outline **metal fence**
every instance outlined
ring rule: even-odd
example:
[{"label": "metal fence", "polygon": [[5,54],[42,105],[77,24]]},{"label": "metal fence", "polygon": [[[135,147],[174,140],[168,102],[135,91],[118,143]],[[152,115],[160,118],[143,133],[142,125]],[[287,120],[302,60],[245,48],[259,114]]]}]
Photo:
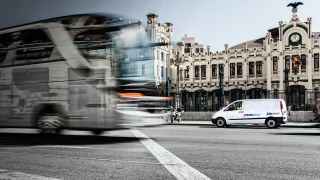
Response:
[{"label": "metal fence", "polygon": [[[320,98],[320,91],[316,90],[308,91],[303,88],[299,87],[295,87],[293,88],[289,88],[288,91],[280,91],[276,90],[268,91],[264,89],[252,89],[247,91],[239,89],[236,89],[228,91],[224,91],[224,93],[220,93],[219,91],[213,91],[209,92],[202,90],[197,91],[193,92],[182,91],[179,96],[180,106],[186,111],[216,111],[220,109],[224,106],[234,101],[244,99],[280,98],[285,100],[289,109],[292,111],[312,111],[316,103],[316,99]],[[174,101],[177,102],[177,100]]]}]

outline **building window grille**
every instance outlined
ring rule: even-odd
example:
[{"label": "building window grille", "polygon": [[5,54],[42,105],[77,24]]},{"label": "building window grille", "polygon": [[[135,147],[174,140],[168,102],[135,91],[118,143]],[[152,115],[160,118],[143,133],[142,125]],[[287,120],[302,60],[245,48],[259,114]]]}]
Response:
[{"label": "building window grille", "polygon": [[319,72],[319,53],[315,53],[314,56],[314,70],[315,72]]},{"label": "building window grille", "polygon": [[185,46],[185,53],[190,53],[191,51],[191,43],[186,43]]},{"label": "building window grille", "polygon": [[184,75],[186,80],[189,79],[189,67],[188,65],[184,71]]},{"label": "building window grille", "polygon": [[301,56],[301,72],[306,72],[306,56],[307,55],[303,54]]},{"label": "building window grille", "polygon": [[254,77],[255,75],[255,66],[254,62],[249,62],[249,77]]},{"label": "building window grille", "polygon": [[199,66],[195,66],[194,70],[194,74],[195,80],[199,80],[199,74],[200,76],[199,72],[200,70]]},{"label": "building window grille", "polygon": [[300,55],[292,55],[291,57],[292,61],[291,59],[292,72],[296,74],[300,71],[299,70],[301,63],[301,59]]},{"label": "building window grille", "polygon": [[216,79],[217,77],[217,64],[212,64],[212,79]]},{"label": "building window grille", "polygon": [[237,63],[237,76],[238,78],[242,78],[243,73],[242,68],[242,63]]},{"label": "building window grille", "polygon": [[183,81],[183,70],[179,70],[180,81]]},{"label": "building window grille", "polygon": [[275,56],[273,58],[273,74],[278,74],[278,58],[279,57]]},{"label": "building window grille", "polygon": [[161,61],[164,61],[165,60],[165,56],[163,52],[161,52]]},{"label": "building window grille", "polygon": [[164,68],[165,67],[161,66],[161,78],[164,79]]},{"label": "building window grille", "polygon": [[285,69],[289,70],[287,71],[290,72],[290,59],[291,59],[289,55],[287,56],[285,56]]},{"label": "building window grille", "polygon": [[201,79],[206,79],[206,65],[201,65]]},{"label": "building window grille", "polygon": [[235,63],[230,63],[230,78],[234,78],[235,76]]},{"label": "building window grille", "polygon": [[257,61],[256,64],[256,71],[257,77],[262,77],[262,61]]}]

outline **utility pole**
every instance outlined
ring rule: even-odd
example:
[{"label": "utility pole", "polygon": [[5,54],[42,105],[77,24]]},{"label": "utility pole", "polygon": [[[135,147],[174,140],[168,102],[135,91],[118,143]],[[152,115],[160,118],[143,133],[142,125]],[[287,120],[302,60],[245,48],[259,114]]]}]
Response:
[{"label": "utility pole", "polygon": [[179,108],[180,108],[180,87],[179,89],[180,83],[180,75],[179,60],[179,52],[177,52],[175,66],[176,64],[177,74],[177,86],[176,99],[177,97],[176,103],[176,107]]}]

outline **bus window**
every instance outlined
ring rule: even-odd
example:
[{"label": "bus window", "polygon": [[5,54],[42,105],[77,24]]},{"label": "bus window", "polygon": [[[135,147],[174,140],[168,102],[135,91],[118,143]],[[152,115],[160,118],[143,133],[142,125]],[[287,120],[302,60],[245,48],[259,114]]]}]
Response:
[{"label": "bus window", "polygon": [[10,34],[4,34],[0,35],[0,48],[6,48],[11,44],[13,43],[12,35]]},{"label": "bus window", "polygon": [[90,62],[90,60],[95,59],[105,59],[109,60],[112,56],[112,40],[108,32],[107,34],[104,28],[99,30],[88,30],[77,35],[76,35],[74,39],[82,55]]},{"label": "bus window", "polygon": [[[14,38],[16,42],[19,42],[20,46],[19,45],[19,49],[16,50],[16,55],[15,59],[14,64],[26,64],[38,62],[47,60],[48,59],[45,59],[50,57],[53,49],[53,45],[52,47],[48,47],[48,44],[51,44],[51,41],[47,34],[42,30],[40,29],[28,29],[15,34],[14,33]],[[35,45],[33,44],[37,44],[36,46],[32,46],[30,45]]]},{"label": "bus window", "polygon": [[84,25],[86,26],[89,25],[100,25],[105,23],[105,17],[89,17],[85,23]]},{"label": "bus window", "polygon": [[107,41],[105,40],[110,39],[110,37],[108,37],[108,35],[104,29],[100,29],[102,30],[88,30],[84,32],[77,34],[74,39],[76,41]]},{"label": "bus window", "polygon": [[14,61],[14,64],[30,64],[42,62],[48,61],[48,59],[51,55],[53,48],[54,47],[37,47],[37,48],[19,49],[16,52],[16,57]]},{"label": "bus window", "polygon": [[120,79],[136,81],[154,81],[155,79],[154,75],[153,68],[154,61],[152,57],[152,47],[148,47],[149,42],[146,35],[145,31],[142,30],[141,27],[132,27],[124,30],[115,38],[118,49],[120,55],[119,60],[119,73]]},{"label": "bus window", "polygon": [[21,32],[21,45],[37,43],[51,43],[51,41],[50,39],[44,31],[40,29],[28,29],[30,30],[25,30]]},{"label": "bus window", "polygon": [[127,50],[120,61],[119,69],[120,73],[120,78],[126,79],[137,80],[150,80],[154,79],[153,74],[153,61],[151,57],[151,48],[140,48],[138,49],[133,49]]},{"label": "bus window", "polygon": [[0,49],[0,67],[4,65],[5,64],[3,64],[5,60],[7,55],[7,51],[1,51]]}]

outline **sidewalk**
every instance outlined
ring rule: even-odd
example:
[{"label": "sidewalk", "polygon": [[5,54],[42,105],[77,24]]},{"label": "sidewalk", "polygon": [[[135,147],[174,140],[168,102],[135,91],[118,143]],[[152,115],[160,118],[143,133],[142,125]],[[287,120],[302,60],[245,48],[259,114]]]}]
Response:
[{"label": "sidewalk", "polygon": [[[320,123],[307,123],[291,122],[287,122],[286,124],[282,124],[281,127],[300,128],[320,128]],[[168,123],[168,125],[196,125],[210,125],[214,126],[211,121],[181,121],[180,123],[176,122],[172,123],[174,124]]]}]

